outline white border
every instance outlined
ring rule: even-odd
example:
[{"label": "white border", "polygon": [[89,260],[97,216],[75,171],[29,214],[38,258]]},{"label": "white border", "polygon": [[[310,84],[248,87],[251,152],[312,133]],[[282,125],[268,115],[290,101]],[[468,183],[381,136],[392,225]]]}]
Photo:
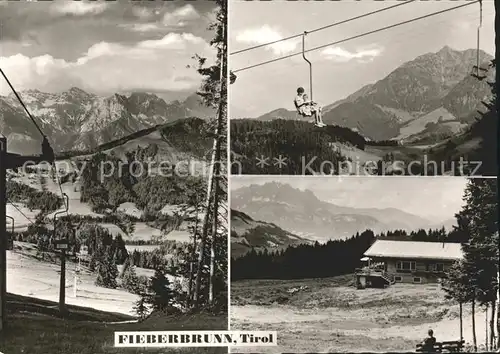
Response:
[{"label": "white border", "polygon": [[[226,36],[226,104],[227,102],[226,110],[227,138],[226,145],[227,165],[226,169],[227,173],[227,263],[227,322],[227,330],[231,331],[231,177],[232,179],[231,170],[231,158],[230,109],[230,54],[230,17],[230,0],[225,0],[227,13],[226,14],[227,21]],[[231,353],[231,348],[229,345],[226,352]]]}]

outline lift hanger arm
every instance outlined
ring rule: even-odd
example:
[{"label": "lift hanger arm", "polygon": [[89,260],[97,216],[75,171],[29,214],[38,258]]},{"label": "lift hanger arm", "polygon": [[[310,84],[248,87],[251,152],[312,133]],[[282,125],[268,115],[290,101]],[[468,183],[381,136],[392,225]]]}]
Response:
[{"label": "lift hanger arm", "polygon": [[305,53],[305,37],[307,34],[307,33],[305,30],[302,36],[302,54],[303,58],[309,65],[309,74],[310,94],[310,100],[313,101],[313,94],[312,75],[312,63],[306,58]]}]

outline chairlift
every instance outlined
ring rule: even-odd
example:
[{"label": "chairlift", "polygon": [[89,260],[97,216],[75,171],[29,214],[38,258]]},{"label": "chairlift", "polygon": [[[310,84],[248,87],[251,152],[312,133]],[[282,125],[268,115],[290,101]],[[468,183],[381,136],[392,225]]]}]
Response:
[{"label": "chairlift", "polygon": [[[307,34],[306,30],[302,35],[302,56],[305,61],[309,64],[309,84],[310,100],[313,101],[313,95],[312,76],[312,63],[306,58],[305,53],[305,37]],[[304,115],[297,104],[297,103],[294,99],[294,105],[298,114],[303,117],[307,117],[309,116]]]},{"label": "chairlift", "polygon": [[480,68],[480,57],[479,53],[480,49],[480,34],[481,32],[483,15],[482,0],[478,0],[480,8],[480,12],[479,23],[477,30],[477,42],[476,61],[476,65],[472,67],[474,68],[476,72],[471,75],[481,81],[485,79],[487,75],[480,75],[480,71],[485,72],[488,70],[484,68]]},{"label": "chairlift", "polygon": [[[306,57],[306,50],[305,52],[306,44],[306,37],[307,33],[305,30],[302,36],[302,57],[309,65],[309,91],[311,94],[311,102],[313,101],[312,88],[312,64]],[[309,117],[307,116],[301,112],[300,108],[294,100],[293,103],[295,106],[296,111],[297,109],[297,113],[303,117]]]},{"label": "chairlift", "polygon": [[[312,69],[312,65],[311,61],[306,58],[305,53],[305,38],[308,33],[307,31],[304,31],[302,35],[302,56],[304,60],[308,63],[309,67],[309,90],[310,96],[309,98],[310,102],[314,102],[313,95],[313,82]],[[294,99],[294,105],[299,116],[310,118],[309,117],[311,116],[306,115],[301,111],[299,106],[298,106],[296,101]],[[313,114],[318,115],[318,111]]]},{"label": "chairlift", "polygon": [[15,220],[13,217],[6,215],[6,218],[10,219],[12,223],[11,230],[11,236],[10,234],[7,243],[7,248],[8,250],[12,250],[13,248],[14,234],[15,224]]},{"label": "chairlift", "polygon": [[67,194],[65,192],[63,195],[65,199],[65,209],[54,213],[53,220],[54,227],[53,232],[53,239],[56,240],[57,240],[56,227],[57,226],[56,221],[57,216],[64,213],[67,213],[69,209],[69,198]]}]

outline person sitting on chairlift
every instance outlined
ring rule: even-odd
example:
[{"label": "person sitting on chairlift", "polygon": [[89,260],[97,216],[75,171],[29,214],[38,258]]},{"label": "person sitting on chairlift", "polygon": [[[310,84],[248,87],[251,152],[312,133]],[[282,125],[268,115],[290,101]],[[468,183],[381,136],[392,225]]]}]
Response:
[{"label": "person sitting on chairlift", "polygon": [[321,107],[316,103],[309,100],[308,96],[305,92],[304,88],[300,87],[297,90],[297,95],[295,98],[294,102],[297,110],[301,115],[306,117],[310,117],[314,115],[314,124],[319,127],[322,127],[326,126],[322,121],[321,111]]}]

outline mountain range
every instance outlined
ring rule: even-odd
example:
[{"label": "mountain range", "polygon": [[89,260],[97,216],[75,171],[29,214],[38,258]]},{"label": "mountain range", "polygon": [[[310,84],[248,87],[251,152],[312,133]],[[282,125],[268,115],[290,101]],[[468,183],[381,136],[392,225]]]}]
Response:
[{"label": "mountain range", "polygon": [[[204,106],[196,94],[189,95],[184,101],[175,100],[169,103],[154,94],[137,92],[126,95],[117,94],[107,97],[97,96],[75,87],[61,93],[47,93],[36,90],[21,91],[19,95],[47,137],[56,152],[77,150],[82,151],[93,149],[100,145],[125,137],[138,131],[184,118],[191,117],[197,117],[205,119],[214,115],[214,109]],[[13,93],[7,96],[0,96],[0,130],[8,139],[8,151],[23,154],[35,154],[40,153],[41,136]]]},{"label": "mountain range", "polygon": [[[358,130],[364,136],[372,140],[385,140],[394,139],[406,142],[414,142],[434,136],[438,138],[448,137],[463,131],[478,117],[477,110],[484,111],[483,101],[487,101],[492,97],[491,88],[486,83],[495,77],[495,70],[480,70],[479,75],[486,75],[489,80],[479,80],[472,76],[478,53],[475,49],[459,51],[446,46],[437,52],[425,54],[401,65],[385,77],[374,83],[366,85],[346,98],[324,106],[323,111],[323,121],[328,124],[338,125]],[[267,121],[274,119],[297,119],[297,112],[280,107],[255,119]],[[493,57],[483,51],[479,51],[480,68],[487,69]]]},{"label": "mountain range", "polygon": [[252,185],[233,190],[231,194],[231,208],[243,213],[255,220],[274,224],[292,234],[304,239],[323,242],[333,239],[343,239],[354,235],[367,229],[377,232],[400,229],[410,231],[420,229],[439,228],[443,226],[450,229],[453,221],[445,220],[440,226],[422,217],[394,208],[357,208],[341,206],[321,200],[310,190],[303,190],[296,189],[289,185],[275,182],[270,182],[262,185]]}]

